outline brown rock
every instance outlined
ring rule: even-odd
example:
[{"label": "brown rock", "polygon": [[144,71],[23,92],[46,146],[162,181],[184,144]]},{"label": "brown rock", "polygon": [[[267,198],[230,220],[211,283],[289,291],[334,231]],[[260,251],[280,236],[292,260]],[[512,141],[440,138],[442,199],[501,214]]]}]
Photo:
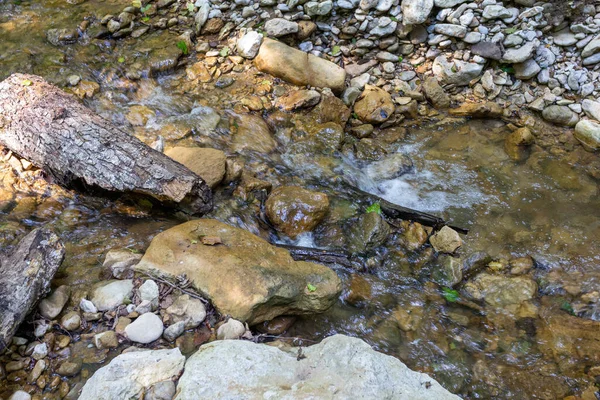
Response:
[{"label": "brown rock", "polygon": [[503,110],[501,106],[493,102],[488,102],[484,103],[464,103],[457,108],[451,109],[449,110],[449,114],[455,116],[463,117],[480,118],[500,118],[503,114]]},{"label": "brown rock", "polygon": [[270,153],[276,149],[277,143],[273,137],[266,122],[260,116],[249,114],[240,114],[236,116],[237,125],[232,142],[232,149],[237,152],[242,153],[249,151],[254,151],[265,154]]},{"label": "brown rock", "polygon": [[290,328],[296,320],[296,316],[279,316],[269,321],[265,321],[263,324],[258,327],[258,330],[264,333],[274,335],[278,335],[282,334]]},{"label": "brown rock", "polygon": [[274,190],[266,201],[266,213],[269,219],[275,226],[280,231],[292,238],[296,238],[299,234],[312,231],[323,219],[326,215],[329,209],[329,201],[327,195],[302,188],[293,186],[283,186]]},{"label": "brown rock", "polygon": [[320,93],[314,90],[298,90],[289,93],[277,99],[275,106],[286,111],[291,111],[302,108],[309,108],[315,106],[319,102],[321,97]]},{"label": "brown rock", "polygon": [[423,89],[426,97],[432,103],[435,108],[441,109],[445,109],[450,107],[450,98],[448,95],[440,85],[435,77],[428,77],[423,84]]},{"label": "brown rock", "polygon": [[378,124],[385,121],[394,113],[395,107],[390,94],[383,90],[375,86],[370,85],[366,85],[363,92],[354,105],[354,110],[360,120],[367,123]]},{"label": "brown rock", "polygon": [[217,149],[205,148],[176,147],[166,151],[165,154],[185,166],[204,179],[209,186],[214,189],[224,178],[226,171],[226,157],[225,153]]},{"label": "brown rock", "polygon": [[134,105],[129,108],[129,113],[125,116],[132,126],[145,126],[148,120],[155,115],[154,111],[147,107],[142,105]]},{"label": "brown rock", "polygon": [[205,64],[202,62],[198,62],[186,68],[186,73],[189,80],[197,80],[204,83],[212,81],[212,76]]},{"label": "brown rock", "polygon": [[298,32],[296,33],[296,37],[301,41],[306,39],[312,35],[316,30],[317,26],[314,22],[310,21],[306,21],[302,20],[303,21],[298,21]]},{"label": "brown rock", "polygon": [[444,227],[431,236],[429,240],[435,250],[439,252],[452,254],[459,248],[462,246],[462,241],[458,233],[448,226],[444,226]]},{"label": "brown rock", "polygon": [[355,306],[363,305],[372,298],[372,294],[371,285],[365,278],[357,274],[351,274],[350,278],[348,291],[346,295],[345,300],[348,304]]},{"label": "brown rock", "polygon": [[212,19],[208,19],[203,28],[202,33],[207,34],[212,34],[217,33],[222,29],[225,24],[223,20],[219,18],[210,18]]}]

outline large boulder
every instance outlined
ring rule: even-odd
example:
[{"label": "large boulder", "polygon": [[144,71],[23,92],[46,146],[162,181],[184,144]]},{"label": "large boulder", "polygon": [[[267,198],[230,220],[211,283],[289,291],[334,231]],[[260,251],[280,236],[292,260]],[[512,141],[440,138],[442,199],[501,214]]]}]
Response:
[{"label": "large boulder", "polygon": [[299,234],[312,231],[323,219],[326,215],[329,209],[329,201],[327,195],[322,193],[308,190],[300,187],[292,186],[283,186],[274,190],[266,201],[266,212],[269,219],[275,226],[280,231],[292,238],[296,238]]},{"label": "large boulder", "polygon": [[255,62],[258,69],[299,86],[304,86],[308,85],[318,87],[328,87],[337,92],[342,92],[345,86],[345,79],[346,73],[344,69],[329,61],[290,47],[280,42],[271,39],[265,38],[257,56]]},{"label": "large boulder", "polygon": [[193,172],[203,178],[206,183],[213,189],[223,180],[226,170],[226,156],[224,152],[220,150],[208,148],[190,147],[175,147],[166,151],[165,154],[185,166]]},{"label": "large boulder", "polygon": [[[334,303],[341,289],[341,282],[334,271],[319,264],[294,261],[286,250],[274,246],[247,231],[210,219],[192,220],[156,235],[136,269],[173,277],[186,274],[195,289],[211,300],[220,313],[230,315],[234,318],[252,325],[281,315],[306,314],[325,311]],[[202,241],[203,237],[218,237],[223,244],[204,245]]]},{"label": "large boulder", "polygon": [[79,398],[89,400],[106,400],[140,398],[143,392],[155,384],[179,376],[184,367],[185,359],[178,348],[166,350],[136,351],[122,354],[113,359],[108,365],[98,370],[86,383]]},{"label": "large boulder", "polygon": [[395,112],[395,106],[389,93],[382,89],[372,85],[366,85],[363,92],[354,105],[354,110],[360,120],[364,122],[377,124],[386,121]]},{"label": "large boulder", "polygon": [[398,359],[376,352],[362,340],[341,335],[335,335],[324,340],[320,343],[303,349],[303,358],[298,357],[298,350],[283,351],[271,346],[244,341],[216,341],[203,346],[187,360],[184,373],[178,383],[176,400],[215,399],[259,399],[266,398],[283,399],[333,398],[340,399],[456,399],[460,398],[450,393],[431,377],[411,370]]}]

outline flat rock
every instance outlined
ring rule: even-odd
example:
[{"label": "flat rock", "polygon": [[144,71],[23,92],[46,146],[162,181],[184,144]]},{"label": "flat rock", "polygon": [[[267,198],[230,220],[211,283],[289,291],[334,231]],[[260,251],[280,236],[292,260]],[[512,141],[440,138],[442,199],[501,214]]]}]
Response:
[{"label": "flat rock", "polygon": [[160,382],[168,380],[180,375],[184,367],[185,359],[178,348],[166,350],[135,351],[119,355],[106,366],[99,369],[85,384],[79,398],[89,400],[108,400],[138,398],[142,395],[143,391]]},{"label": "flat rock", "polygon": [[439,85],[438,80],[434,77],[427,77],[423,83],[423,87],[424,93],[428,100],[432,103],[435,108],[441,109],[445,109],[450,107],[450,98],[443,88]]},{"label": "flat rock", "polygon": [[107,311],[115,308],[131,298],[133,287],[133,281],[129,279],[127,280],[116,280],[99,287],[94,290],[91,299],[92,302],[99,311]]},{"label": "flat rock", "polygon": [[530,79],[537,75],[541,70],[541,68],[537,62],[533,59],[529,59],[522,63],[514,64],[515,77],[519,79],[525,80]]},{"label": "flat rock", "polygon": [[337,92],[342,92],[345,86],[345,79],[346,73],[344,69],[329,61],[301,51],[288,46],[283,43],[271,39],[265,38],[257,56],[255,60],[256,65],[259,70],[273,75],[293,84],[300,86],[310,85],[316,87],[328,87]]},{"label": "flat rock", "polygon": [[235,340],[213,342],[205,345],[188,359],[184,373],[178,383],[176,400],[214,399],[263,398],[267,394],[272,398],[287,400],[303,398],[323,398],[326,393],[328,398],[350,399],[414,399],[459,400],[459,397],[450,393],[428,375],[412,371],[398,359],[376,352],[362,340],[341,335],[335,335],[324,340],[319,344],[303,348],[303,358],[299,359],[297,350],[285,351],[267,345]]},{"label": "flat rock", "polygon": [[448,226],[444,226],[444,227],[431,236],[429,240],[432,245],[437,252],[447,253],[451,254],[455,252],[462,246],[462,241],[458,233],[454,230]]},{"label": "flat rock", "polygon": [[232,150],[243,154],[249,152],[257,152],[265,154],[272,153],[277,147],[277,142],[274,138],[267,124],[259,115],[247,114],[237,114],[235,117],[237,124],[237,128],[232,140]]},{"label": "flat rock", "polygon": [[298,32],[298,23],[281,18],[275,18],[267,21],[264,26],[265,32],[270,36],[275,37],[279,37]]},{"label": "flat rock", "polygon": [[203,178],[206,183],[213,189],[223,180],[226,172],[226,156],[224,152],[220,150],[210,148],[188,147],[174,147],[166,151],[165,154],[185,166],[193,172]]},{"label": "flat rock", "polygon": [[66,304],[69,299],[70,293],[69,287],[63,285],[59,287],[55,290],[47,297],[41,301],[38,307],[39,311],[42,316],[51,320],[57,317],[60,313]]},{"label": "flat rock", "polygon": [[533,53],[536,49],[538,47],[537,43],[529,42],[524,45],[518,48],[511,48],[505,51],[502,58],[502,62],[513,64],[522,63],[532,57]]},{"label": "flat rock", "polygon": [[486,102],[482,103],[462,103],[459,107],[455,108],[449,110],[449,114],[455,116],[461,117],[482,118],[500,118],[503,114],[503,108],[496,103],[492,102]]},{"label": "flat rock", "polygon": [[289,93],[277,99],[275,106],[286,111],[292,111],[297,109],[313,107],[319,102],[321,97],[320,93],[314,90],[298,90]]},{"label": "flat rock", "polygon": [[591,100],[589,99],[584,99],[582,102],[582,109],[588,117],[589,117],[596,120],[596,121],[600,121],[600,102]]},{"label": "flat rock", "polygon": [[477,296],[484,299],[487,304],[497,307],[503,307],[520,304],[524,301],[531,300],[537,291],[537,284],[530,278],[522,276],[512,277],[501,275],[494,275],[486,273],[481,273],[471,282],[476,286]]},{"label": "flat rock", "polygon": [[459,25],[451,24],[435,24],[434,27],[434,32],[437,33],[452,37],[460,38],[464,38],[467,32],[467,28],[463,26]]},{"label": "flat rock", "polygon": [[600,35],[598,35],[587,44],[583,49],[581,55],[583,58],[588,57],[600,51]]},{"label": "flat rock", "polygon": [[[138,270],[174,277],[185,273],[195,289],[210,300],[220,313],[229,315],[238,320],[254,324],[282,315],[308,314],[324,311],[332,305],[341,290],[341,282],[333,270],[319,264],[294,261],[286,250],[274,246],[247,231],[210,219],[201,219],[187,222],[160,233],[152,241],[141,262],[137,266]],[[210,246],[200,243],[203,236],[218,236],[223,244]],[[307,290],[308,283],[317,288],[313,291]]]},{"label": "flat rock", "polygon": [[472,53],[480,56],[487,59],[497,60],[501,60],[503,55],[504,51],[503,47],[501,43],[492,42],[488,41],[484,41],[476,44],[471,47]]}]

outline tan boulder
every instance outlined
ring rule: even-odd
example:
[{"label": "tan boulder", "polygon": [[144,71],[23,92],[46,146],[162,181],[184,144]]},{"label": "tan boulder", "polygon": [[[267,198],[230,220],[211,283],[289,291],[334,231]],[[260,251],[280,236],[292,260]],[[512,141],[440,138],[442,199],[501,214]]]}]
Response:
[{"label": "tan boulder", "polygon": [[[325,311],[334,303],[341,290],[341,282],[334,271],[320,264],[294,261],[286,250],[274,246],[247,231],[210,219],[201,219],[187,222],[160,233],[156,236],[136,269],[172,278],[185,273],[194,288],[209,299],[219,312],[253,325],[283,315],[310,314]],[[201,237],[217,236],[223,244],[203,245]]]},{"label": "tan boulder", "polygon": [[211,188],[215,188],[224,178],[226,171],[226,156],[224,152],[216,149],[206,148],[177,147],[166,150],[165,154],[185,166],[204,179]]},{"label": "tan boulder", "polygon": [[327,195],[302,188],[294,186],[283,186],[274,190],[266,201],[266,213],[269,219],[278,230],[293,238],[303,233],[312,231],[323,219],[326,215],[329,209],[329,201]]},{"label": "tan boulder", "polygon": [[354,110],[360,120],[364,122],[375,124],[381,123],[387,120],[395,111],[395,107],[390,94],[382,89],[372,85],[366,85],[363,92],[354,105]]},{"label": "tan boulder", "polygon": [[255,62],[258,69],[299,86],[309,85],[317,87],[328,87],[337,92],[343,91],[345,84],[345,77],[346,73],[344,69],[329,61],[290,47],[281,42],[265,38],[257,56]]}]

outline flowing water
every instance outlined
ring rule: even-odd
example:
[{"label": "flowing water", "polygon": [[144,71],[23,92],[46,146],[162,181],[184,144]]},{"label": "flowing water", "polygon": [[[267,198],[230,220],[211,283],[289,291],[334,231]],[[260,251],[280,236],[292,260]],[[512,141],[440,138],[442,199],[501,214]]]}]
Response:
[{"label": "flowing water", "polygon": [[[445,298],[430,278],[437,264],[429,249],[411,253],[392,241],[365,256],[366,269],[358,271],[334,264],[345,285],[342,299],[325,314],[300,317],[285,335],[311,342],[339,332],[362,338],[381,351],[399,358],[412,368],[431,374],[450,390],[467,398],[559,398],[583,391],[596,383],[589,369],[600,366],[600,330],[593,338],[578,338],[577,321],[600,321],[600,202],[597,183],[586,168],[591,157],[558,130],[538,134],[538,139],[553,138],[570,151],[547,151],[557,146],[534,146],[526,160],[513,161],[504,150],[504,139],[510,131],[504,122],[433,118],[427,121],[405,123],[406,135],[386,147],[384,160],[399,152],[412,160],[410,172],[386,180],[370,172],[371,162],[355,158],[350,152],[303,146],[301,136],[319,123],[315,113],[295,116],[264,113],[277,144],[273,151],[265,151],[265,123],[245,115],[240,107],[241,97],[288,90],[288,86],[247,68],[234,73],[235,83],[222,90],[211,84],[193,86],[187,81],[184,67],[172,73],[131,82],[126,75],[145,63],[170,59],[163,48],[178,35],[165,31],[119,41],[82,39],[75,45],[56,47],[44,40],[47,28],[76,28],[81,21],[99,19],[126,6],[126,2],[108,0],[70,4],[64,1],[0,2],[0,80],[14,72],[34,72],[63,87],[71,74],[100,83],[100,92],[84,101],[89,107],[117,124],[128,124],[126,117],[132,106],[145,106],[153,112],[146,124],[132,131],[149,145],[161,135],[171,144],[215,147],[245,162],[245,169],[276,186],[290,183],[328,193],[333,207],[325,225],[341,227],[364,211],[363,201],[343,188],[346,181],[395,203],[435,214],[470,230],[460,251],[465,276],[485,268],[507,271],[512,260],[529,255],[535,262],[532,271],[518,274],[536,282],[538,291],[525,307],[495,307],[484,302],[463,302]],[[52,285],[67,284],[83,292],[102,278],[101,260],[108,250],[118,247],[143,252],[153,236],[183,220],[171,212],[156,213],[125,203],[77,195],[55,187],[36,183],[36,172],[12,173],[8,162],[2,162],[0,189],[0,242],[6,248],[31,228],[49,223],[60,233],[67,246],[67,256]],[[257,222],[257,201],[234,196],[234,185],[217,190],[217,207],[210,216],[237,225],[273,241],[291,243],[288,238],[275,236]],[[293,243],[305,246],[323,246],[328,234],[320,230]],[[561,333],[557,326],[572,325],[575,333]],[[350,300],[361,288],[365,294],[359,302]],[[462,297],[469,288],[462,282],[456,288]],[[100,358],[88,372],[101,365]],[[509,272],[498,275],[511,279]],[[350,234],[342,229],[342,238]]]}]

